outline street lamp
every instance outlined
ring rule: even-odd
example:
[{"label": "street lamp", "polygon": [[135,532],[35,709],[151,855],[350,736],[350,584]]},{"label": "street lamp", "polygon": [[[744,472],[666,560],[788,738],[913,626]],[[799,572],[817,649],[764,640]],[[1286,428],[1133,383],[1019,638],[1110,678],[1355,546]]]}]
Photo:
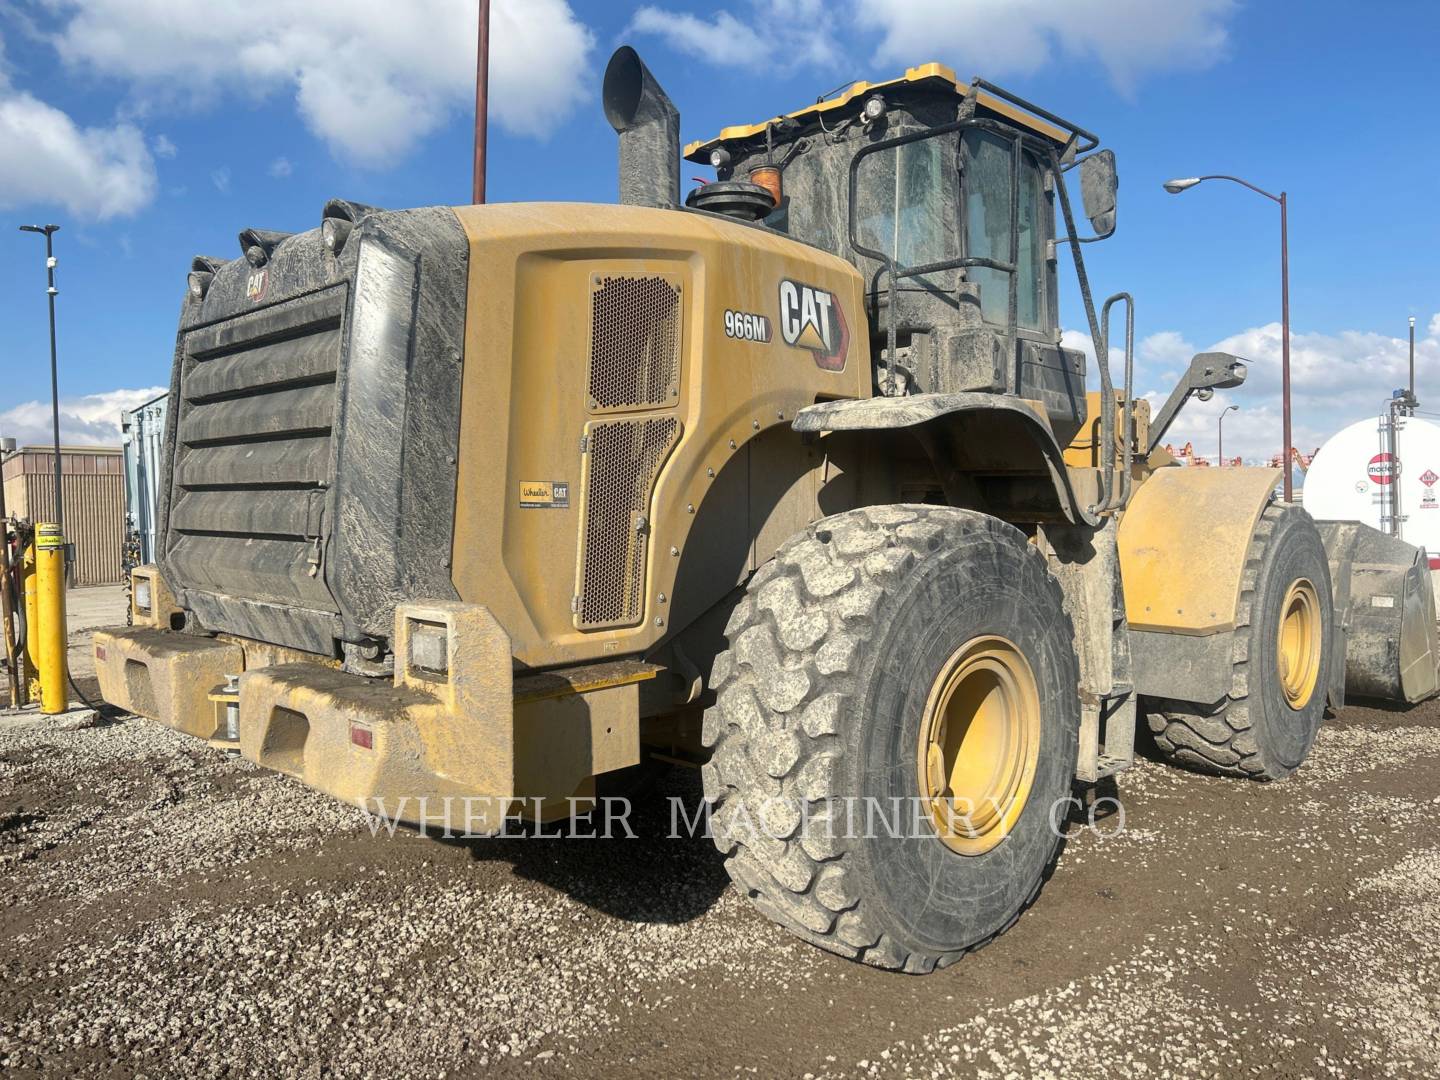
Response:
[{"label": "street lamp", "polygon": [[1236,176],[1214,174],[1205,176],[1171,179],[1163,184],[1164,189],[1171,194],[1178,194],[1207,180],[1226,180],[1234,182],[1278,203],[1280,208],[1281,267],[1282,285],[1282,381],[1283,459],[1286,463],[1283,480],[1284,497],[1287,502],[1293,499],[1292,480],[1289,464],[1292,454],[1290,376],[1290,330],[1288,290],[1287,194],[1282,191],[1278,196]]},{"label": "street lamp", "polygon": [[1223,442],[1223,421],[1226,414],[1230,411],[1235,411],[1239,409],[1239,405],[1231,404],[1220,412],[1217,422],[1217,454],[1219,467],[1224,467]]},{"label": "street lamp", "polygon": [[59,230],[59,224],[22,225],[19,230],[44,235],[46,247],[47,291],[49,311],[50,351],[50,364],[52,387],[52,418],[53,432],[55,521],[64,537],[64,523],[62,493],[62,472],[60,450],[60,435],[58,405],[58,384],[55,299],[57,294],[55,283],[55,272],[56,260],[53,254],[53,233]]}]

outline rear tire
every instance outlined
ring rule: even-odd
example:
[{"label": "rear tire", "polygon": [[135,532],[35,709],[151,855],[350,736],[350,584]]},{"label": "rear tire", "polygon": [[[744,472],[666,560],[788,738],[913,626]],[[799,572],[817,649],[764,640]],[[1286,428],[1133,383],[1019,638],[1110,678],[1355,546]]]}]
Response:
[{"label": "rear tire", "polygon": [[[1073,634],[1059,591],[1040,553],[1012,526],[975,512],[921,505],[895,505],[852,511],[822,520],[786,544],[752,579],[726,630],[730,649],[717,658],[712,679],[718,701],[705,715],[703,739],[715,752],[702,773],[713,835],[735,885],[770,919],[822,948],[884,968],[926,973],[984,944],[1012,924],[1035,897],[1058,857],[1076,760],[1079,708]],[[924,794],[937,775],[948,797],[961,791],[964,773],[1010,777],[997,789],[1015,793],[971,854],[940,834],[929,808],[954,803]],[[954,732],[986,731],[992,716],[1009,716],[1008,705],[966,704],[1011,700],[1000,682],[966,683],[973,664],[989,679],[990,647],[1017,676],[1015,699],[1028,702],[1018,743],[1002,735],[982,743],[951,735],[944,768],[921,768],[938,723],[948,733],[953,686],[980,686],[969,698],[956,689]],[[897,798],[907,816],[898,836],[865,827],[869,806],[886,815]]]},{"label": "rear tire", "polygon": [[[1146,717],[1159,752],[1174,764],[1217,775],[1275,781],[1292,773],[1308,755],[1323,718],[1332,657],[1333,598],[1328,562],[1318,530],[1307,512],[1295,504],[1273,503],[1261,515],[1249,545],[1237,610],[1230,691],[1220,702],[1206,704],[1159,699],[1149,700]],[[1289,613],[1288,632],[1282,626],[1282,618]]]}]

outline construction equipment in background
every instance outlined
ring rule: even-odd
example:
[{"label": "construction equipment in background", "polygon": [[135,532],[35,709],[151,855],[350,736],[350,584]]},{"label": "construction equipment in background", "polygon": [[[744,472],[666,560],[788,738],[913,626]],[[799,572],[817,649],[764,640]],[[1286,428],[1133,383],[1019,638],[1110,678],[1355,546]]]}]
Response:
[{"label": "construction equipment in background", "polygon": [[[0,481],[0,634],[4,645],[9,706],[13,708],[28,703],[27,689],[28,673],[24,660],[23,641],[23,603],[18,574],[19,549],[14,546],[13,532],[5,499],[4,484]],[[15,448],[14,440],[7,438],[0,442],[0,461]]]},{"label": "construction equipment in background", "polygon": [[[172,374],[157,564],[134,570],[133,627],[95,634],[96,668],[106,700],[205,739],[226,738],[231,707],[243,756],[350,802],[418,823],[493,835],[517,812],[542,820],[566,814],[651,755],[701,765],[713,832],[731,877],[760,911],[810,942],[868,963],[920,973],[951,962],[1012,925],[1057,860],[1073,782],[1095,784],[1132,764],[1138,715],[1170,761],[1224,775],[1279,780],[1304,761],[1328,704],[1343,702],[1346,641],[1323,537],[1303,508],[1276,501],[1273,469],[1179,469],[1160,443],[1187,400],[1244,382],[1242,360],[1200,353],[1155,418],[1133,387],[1134,302],[1124,292],[1093,302],[1082,247],[1115,232],[1116,158],[1092,133],[992,84],[931,63],[685,148],[718,175],[680,199],[678,111],[630,47],[610,59],[602,102],[620,141],[620,205],[498,204],[391,211],[334,199],[310,231],[242,230],[239,258],[197,256],[191,265]],[[1069,249],[1096,358],[1097,391],[1087,389],[1086,356],[1060,344],[1057,252]],[[899,802],[911,827],[875,831],[866,811]],[[1123,373],[1110,371],[1110,322],[1124,307]],[[1076,176],[1089,229],[1082,234],[1068,188]],[[1433,651],[1434,624],[1401,628]]]},{"label": "construction equipment in background", "polygon": [[[1292,448],[1291,454],[1292,458],[1292,466],[1297,469],[1303,474],[1307,472],[1312,461],[1318,449],[1309,455],[1302,454],[1298,448]],[[1279,469],[1282,463],[1282,454],[1275,454],[1270,458],[1269,467]]]},{"label": "construction equipment in background", "polygon": [[1164,447],[1165,452],[1181,464],[1188,466],[1208,467],[1212,464],[1208,458],[1197,455],[1191,442],[1187,441],[1184,446],[1178,449],[1167,443]]},{"label": "construction equipment in background", "polygon": [[6,649],[11,705],[17,707],[28,705],[38,698],[40,692],[38,639],[33,629],[38,624],[39,598],[35,569],[34,526],[26,520],[11,516],[2,520],[5,555],[0,561],[6,565],[4,586],[10,608],[6,637]]}]

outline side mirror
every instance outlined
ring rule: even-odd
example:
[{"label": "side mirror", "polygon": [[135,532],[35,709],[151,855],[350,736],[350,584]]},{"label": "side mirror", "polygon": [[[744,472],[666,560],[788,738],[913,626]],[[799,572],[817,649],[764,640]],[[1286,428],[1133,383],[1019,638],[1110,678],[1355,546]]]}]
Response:
[{"label": "side mirror", "polygon": [[1079,163],[1081,193],[1084,211],[1099,239],[1112,235],[1116,227],[1116,211],[1118,180],[1114,151],[1105,148],[1086,157]]}]

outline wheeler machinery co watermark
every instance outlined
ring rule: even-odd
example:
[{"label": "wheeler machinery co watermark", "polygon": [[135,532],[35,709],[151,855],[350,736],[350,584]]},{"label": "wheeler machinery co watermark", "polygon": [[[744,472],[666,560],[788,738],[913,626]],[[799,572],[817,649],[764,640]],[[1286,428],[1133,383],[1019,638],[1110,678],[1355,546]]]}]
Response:
[{"label": "wheeler machinery co watermark", "polygon": [[[638,838],[631,821],[634,803],[623,797],[516,800],[477,796],[403,797],[393,801],[376,796],[360,806],[373,837],[407,825],[423,835],[467,839],[587,839]],[[767,836],[776,839],[893,839],[932,838],[938,834],[931,800],[918,797],[828,799],[820,803],[780,796],[759,800],[729,799],[718,813],[705,801],[693,806],[687,798],[668,796],[668,839],[713,838],[719,833],[736,837]],[[1047,824],[1054,835],[1067,835],[1069,825],[1108,839],[1126,832],[1127,813],[1120,799],[1107,796],[1088,802],[1071,796],[1055,800],[1047,811]],[[971,823],[1002,811],[1005,807],[967,806],[958,799],[950,807],[948,820],[955,836],[966,837],[979,831]],[[487,824],[498,820],[498,829]]]}]

